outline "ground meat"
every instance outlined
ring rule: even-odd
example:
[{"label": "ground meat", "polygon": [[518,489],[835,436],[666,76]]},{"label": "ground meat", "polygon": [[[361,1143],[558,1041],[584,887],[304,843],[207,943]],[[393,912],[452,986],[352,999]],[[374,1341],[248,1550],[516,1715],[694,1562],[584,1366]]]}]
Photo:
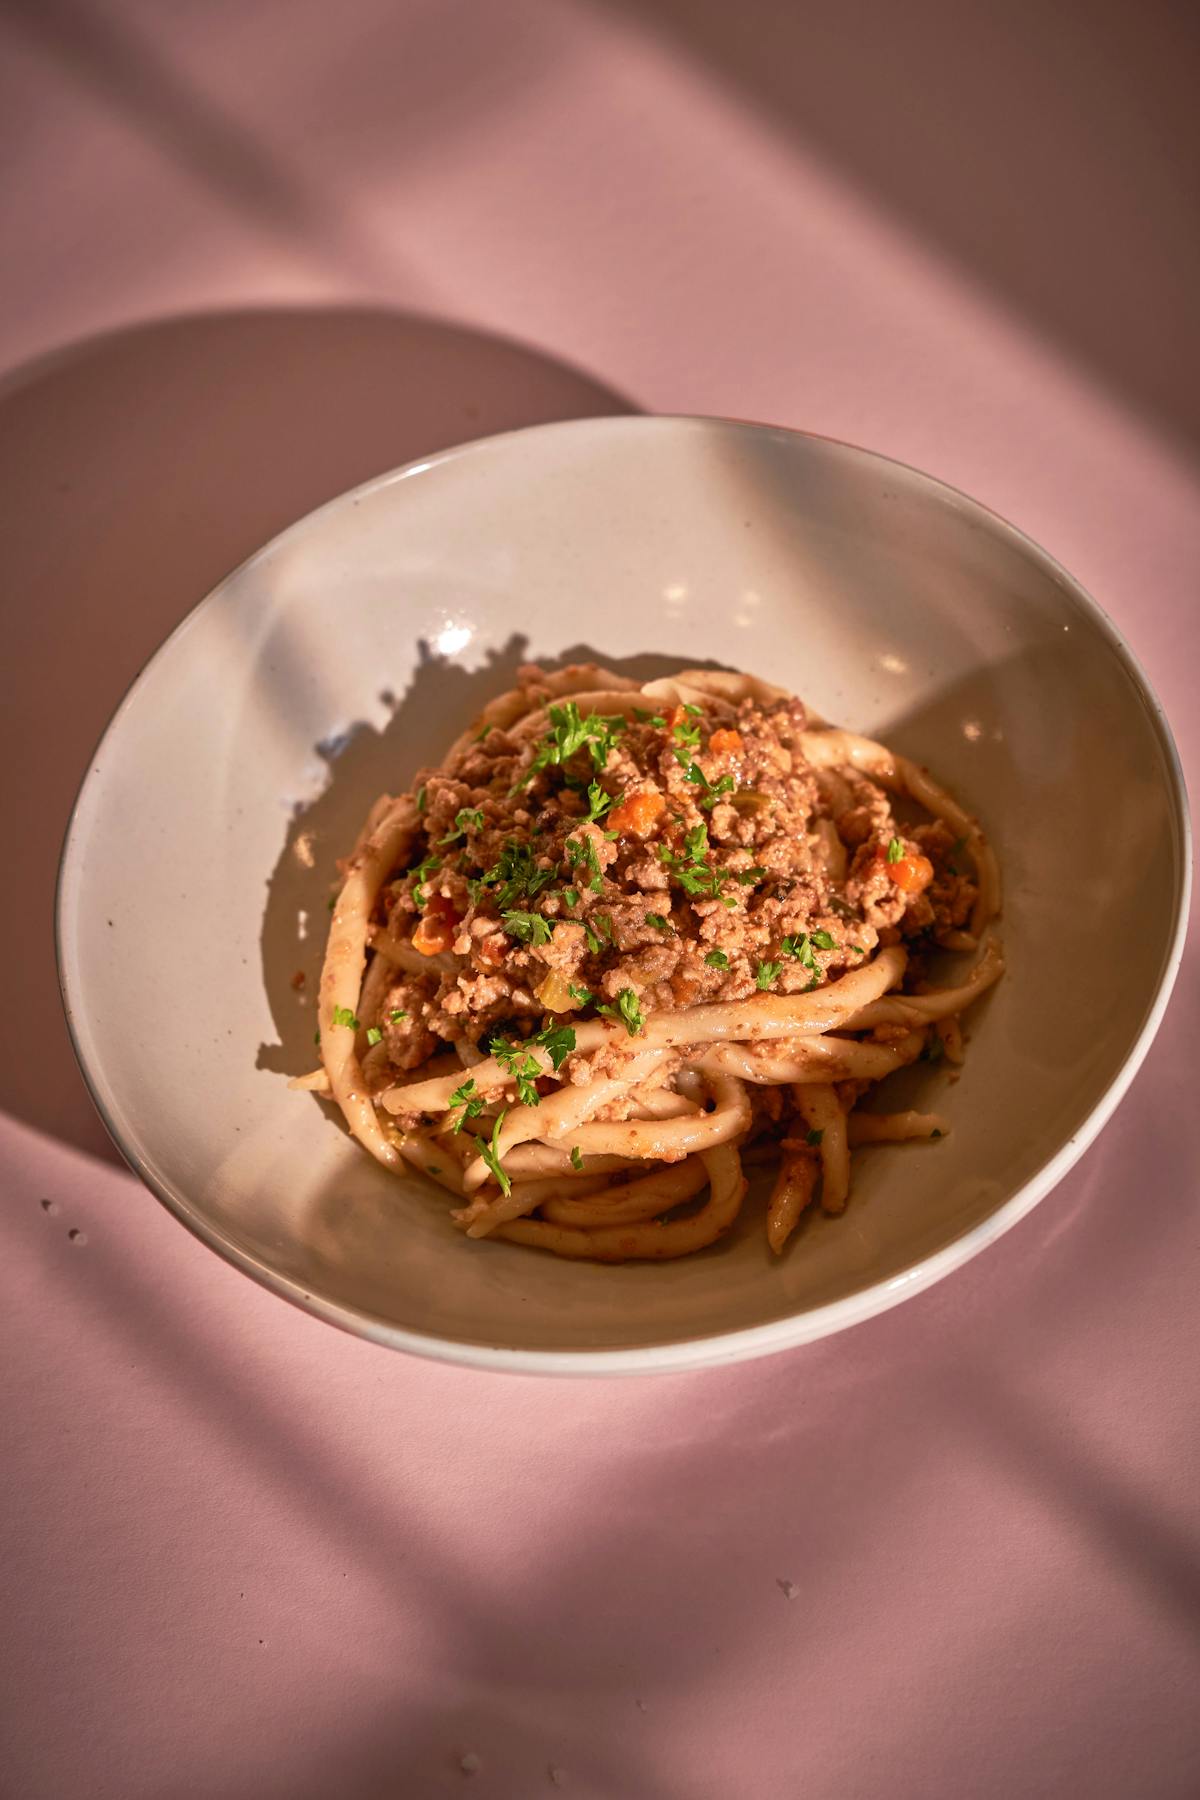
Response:
[{"label": "ground meat", "polygon": [[[731,703],[714,695],[699,706],[582,719],[573,700],[549,701],[550,712],[482,731],[447,767],[424,770],[416,783],[422,830],[381,897],[378,919],[417,948],[447,942],[428,974],[396,981],[384,1005],[409,1017],[381,1021],[388,1057],[397,1068],[414,1068],[441,1040],[482,1046],[496,1032],[519,1037],[551,1017],[578,1019],[629,994],[647,1011],[807,990],[856,966],[882,943],[905,939],[918,953],[968,920],[977,889],[965,850],[941,824],[900,825],[887,792],[854,768],[816,771],[803,759],[804,709],[799,701]],[[531,665],[521,677],[530,693],[550,696],[546,674]]]}]

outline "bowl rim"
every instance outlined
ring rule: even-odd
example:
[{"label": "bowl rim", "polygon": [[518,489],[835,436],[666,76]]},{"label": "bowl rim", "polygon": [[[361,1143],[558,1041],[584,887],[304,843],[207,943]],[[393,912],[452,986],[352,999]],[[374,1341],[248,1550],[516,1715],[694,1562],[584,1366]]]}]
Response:
[{"label": "bowl rim", "polygon": [[[1127,1092],[1161,1026],[1178,975],[1186,939],[1193,874],[1193,842],[1185,776],[1166,712],[1141,663],[1111,618],[1076,578],[1037,542],[1007,518],[952,484],[891,456],[825,434],[753,420],[702,414],[623,414],[563,420],[523,427],[448,447],[373,476],[302,515],[236,565],[184,614],[131,679],[90,752],[66,824],[58,863],[54,900],[54,946],[59,989],[73,1054],[93,1104],[112,1141],[134,1174],[195,1237],[240,1271],[301,1310],[370,1343],[440,1362],[500,1373],[584,1376],[674,1373],[724,1365],[795,1348],[871,1318],[918,1294],[973,1258],[1018,1223],[1062,1180],[1098,1136]],[[861,461],[912,476],[1007,540],[1055,580],[1067,599],[1110,645],[1147,710],[1164,758],[1180,857],[1168,945],[1137,1037],[1096,1104],[1077,1130],[1032,1178],[961,1236],[891,1277],[843,1298],[754,1326],[674,1342],[621,1349],[537,1350],[465,1342],[405,1328],[307,1290],[301,1282],[281,1273],[215,1227],[173,1183],[158,1178],[118,1128],[104,1097],[102,1076],[88,1066],[76,1027],[71,978],[65,953],[67,880],[81,856],[80,815],[87,791],[99,773],[94,765],[138,693],[169,648],[236,579],[326,513],[418,474],[531,437],[599,433],[731,431],[826,444]]]}]

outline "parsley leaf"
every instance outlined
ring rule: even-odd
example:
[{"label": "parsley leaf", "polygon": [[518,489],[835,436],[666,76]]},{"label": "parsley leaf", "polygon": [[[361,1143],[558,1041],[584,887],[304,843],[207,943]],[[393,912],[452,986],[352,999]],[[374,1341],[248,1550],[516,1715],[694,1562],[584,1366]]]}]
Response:
[{"label": "parsley leaf", "polygon": [[576,1039],[574,1028],[569,1026],[553,1024],[546,1027],[529,1041],[547,1050],[555,1072],[560,1069],[565,1057],[575,1049]]},{"label": "parsley leaf", "polygon": [[900,861],[904,854],[904,845],[901,839],[893,836],[890,840],[887,848],[886,857],[888,864],[894,864]]},{"label": "parsley leaf", "polygon": [[685,835],[684,844],[688,855],[693,863],[704,863],[709,847],[708,842],[707,829],[702,822],[688,831]]},{"label": "parsley leaf", "polygon": [[831,950],[836,949],[836,941],[828,931],[818,929],[810,934],[812,944],[818,949]]},{"label": "parsley leaf", "polygon": [[594,913],[584,922],[585,938],[591,954],[600,954],[603,949],[603,938],[612,939],[612,920],[606,915]]},{"label": "parsley leaf", "polygon": [[373,1026],[368,1028],[365,1035],[368,1045],[375,1046],[381,1042],[383,1034],[381,1029],[377,1026]]},{"label": "parsley leaf", "polygon": [[942,1038],[935,1034],[928,1039],[922,1053],[924,1059],[932,1063],[936,1063],[943,1059],[945,1048]]},{"label": "parsley leaf", "polygon": [[429,896],[423,890],[431,875],[441,867],[441,859],[432,853],[408,871],[413,880],[412,897],[418,909],[423,909]]},{"label": "parsley leaf", "polygon": [[357,1031],[359,1027],[359,1021],[352,1009],[341,1006],[335,1006],[332,1011],[331,1022],[334,1026],[341,1026]]},{"label": "parsley leaf", "polygon": [[593,781],[588,785],[587,792],[589,807],[585,822],[597,822],[614,806],[614,797],[606,792],[597,781]]},{"label": "parsley leaf", "polygon": [[444,846],[462,837],[469,831],[478,832],[483,828],[484,814],[482,809],[462,808],[455,816],[454,829],[438,840],[440,846]]},{"label": "parsley leaf", "polygon": [[668,933],[674,933],[674,928],[666,918],[657,913],[647,913],[646,918],[646,923],[656,929]]},{"label": "parsley leaf", "polygon": [[572,837],[567,839],[564,848],[567,863],[573,868],[578,864],[583,864],[590,872],[588,885],[594,893],[602,890],[603,872],[599,861],[595,844],[590,837],[578,838]]},{"label": "parsley leaf", "polygon": [[497,1180],[505,1197],[511,1194],[511,1180],[503,1169],[498,1150],[499,1135],[506,1113],[503,1109],[497,1115],[494,1122],[490,1145],[480,1141],[480,1153],[483,1159]]},{"label": "parsley leaf", "polygon": [[424,814],[426,807],[426,788],[423,784],[419,789],[416,796],[416,803],[418,814]]},{"label": "parsley leaf", "polygon": [[410,1015],[403,1009],[394,1008],[390,1010],[389,1017],[390,1021],[395,1023],[405,1019]]},{"label": "parsley leaf", "polygon": [[763,990],[769,987],[779,974],[783,963],[776,961],[760,961],[757,966],[756,973],[756,983],[759,990]]},{"label": "parsley leaf", "polygon": [[784,954],[797,960],[815,975],[819,973],[812,945],[812,941],[808,933],[801,933],[797,935],[784,935],[781,944],[781,949]]},{"label": "parsley leaf", "polygon": [[600,1006],[596,1009],[602,1014],[615,1018],[620,1018],[625,1024],[627,1032],[630,1036],[638,1035],[644,1028],[644,1019],[636,993],[630,987],[620,991],[615,1006]]},{"label": "parsley leaf", "polygon": [[715,968],[728,968],[729,962],[727,954],[719,950],[715,950],[706,954],[704,963]]},{"label": "parsley leaf", "polygon": [[822,1142],[824,1133],[822,1129],[812,1128],[806,1134],[805,1143],[811,1147],[818,1147]]},{"label": "parsley leaf", "polygon": [[585,1006],[591,1003],[593,996],[588,988],[575,984],[568,984],[568,994],[579,1006]]},{"label": "parsley leaf", "polygon": [[753,885],[767,876],[767,871],[764,867],[756,865],[748,869],[735,872],[735,878],[742,886]]},{"label": "parsley leaf", "polygon": [[685,713],[694,717],[703,717],[703,711],[701,707],[693,703],[684,703],[684,709]]},{"label": "parsley leaf", "polygon": [[573,886],[566,886],[563,891],[563,895],[567,905],[572,908],[578,907],[580,900],[579,890]]},{"label": "parsley leaf", "polygon": [[528,770],[517,782],[514,792],[527,785],[541,769],[551,766],[562,766],[586,746],[596,770],[603,769],[613,744],[626,727],[626,721],[619,715],[606,716],[592,713],[582,718],[575,700],[569,700],[560,706],[551,706],[548,711],[551,727]]},{"label": "parsley leaf", "polygon": [[455,1133],[460,1132],[468,1119],[476,1117],[483,1111],[484,1099],[476,1092],[474,1078],[469,1078],[451,1094],[448,1104],[450,1110],[460,1106],[462,1109],[452,1128]]},{"label": "parsley leaf", "polygon": [[[543,1071],[525,1043],[515,1044],[501,1037],[494,1037],[489,1044],[490,1052],[515,1082],[518,1098],[522,1104],[533,1106],[540,1104],[540,1097],[534,1084]],[[564,1058],[575,1046],[574,1028],[552,1026],[528,1041],[529,1045],[545,1048],[555,1069],[559,1068]]]},{"label": "parsley leaf", "polygon": [[524,911],[505,910],[501,916],[506,931],[524,944],[539,945],[549,942],[551,937],[551,925],[542,915]]},{"label": "parsley leaf", "polygon": [[578,1171],[582,1171],[583,1167],[583,1158],[579,1146],[573,1146],[570,1152],[570,1160],[573,1167]]}]

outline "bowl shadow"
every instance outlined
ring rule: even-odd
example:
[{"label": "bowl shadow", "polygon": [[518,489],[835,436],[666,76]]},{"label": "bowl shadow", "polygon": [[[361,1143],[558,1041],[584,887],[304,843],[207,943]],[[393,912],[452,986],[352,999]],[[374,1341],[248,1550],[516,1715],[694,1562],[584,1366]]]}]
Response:
[{"label": "bowl shadow", "polygon": [[233,568],[299,516],[376,473],[471,439],[551,420],[635,411],[626,398],[584,372],[524,345],[462,326],[377,307],[275,308],[158,319],[67,346],[9,374],[0,384],[0,490],[5,496],[6,570],[10,595],[6,704],[0,711],[0,755],[21,776],[5,785],[2,818],[7,842],[22,847],[23,877],[0,888],[0,930],[23,950],[10,971],[10,1006],[23,1025],[0,1048],[0,1106],[42,1131],[90,1152],[118,1161],[74,1064],[56,990],[51,924],[57,861],[70,808],[93,748],[129,684],[180,619]]}]

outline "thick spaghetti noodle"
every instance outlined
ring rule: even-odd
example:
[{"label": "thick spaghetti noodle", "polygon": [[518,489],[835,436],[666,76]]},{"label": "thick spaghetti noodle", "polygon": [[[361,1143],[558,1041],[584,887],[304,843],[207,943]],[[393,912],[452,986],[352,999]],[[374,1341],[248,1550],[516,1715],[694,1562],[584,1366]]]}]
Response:
[{"label": "thick spaghetti noodle", "polygon": [[[378,800],[341,872],[319,992],[321,1068],[294,1085],[332,1097],[361,1144],[389,1169],[416,1168],[455,1196],[452,1218],[468,1238],[495,1236],[577,1259],[675,1258],[711,1244],[729,1230],[743,1203],[743,1155],[778,1163],[766,1218],[768,1242],[779,1253],[810,1204],[838,1214],[849,1199],[852,1147],[943,1136],[949,1125],[937,1113],[859,1111],[870,1087],[917,1058],[961,1060],[960,1016],[1004,970],[999,940],[986,931],[1000,904],[996,863],[978,824],[924,770],[880,744],[812,721],[796,698],[753,677],[694,670],[641,686],[590,664],[548,674],[531,666],[405,795]],[[929,964],[938,952],[974,956],[968,972],[934,987]]]}]

